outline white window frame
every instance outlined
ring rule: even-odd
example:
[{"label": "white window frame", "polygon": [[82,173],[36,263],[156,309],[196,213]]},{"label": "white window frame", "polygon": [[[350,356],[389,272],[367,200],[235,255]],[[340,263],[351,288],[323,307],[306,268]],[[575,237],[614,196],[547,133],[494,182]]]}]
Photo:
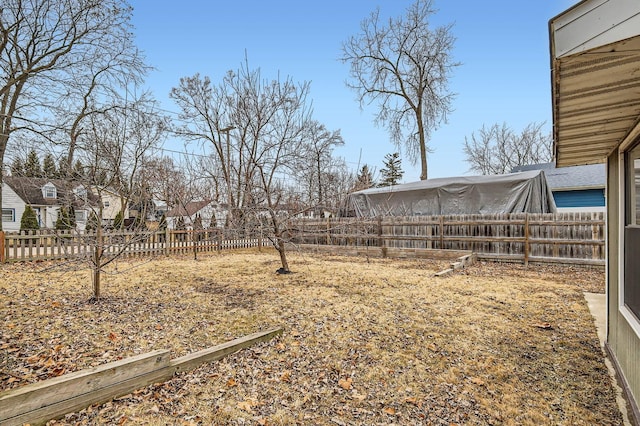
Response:
[{"label": "white window frame", "polygon": [[87,218],[86,211],[82,210],[75,210],[75,218],[76,222],[82,222],[86,221],[86,216]]},{"label": "white window frame", "polygon": [[[15,222],[16,220],[15,208],[2,208],[2,222],[7,222],[7,223],[11,222]],[[11,219],[9,219],[5,218],[5,213],[6,213],[9,212],[11,216]]]},{"label": "white window frame", "polygon": [[43,188],[43,197],[46,199],[53,199],[57,198],[57,190],[55,186],[51,185],[45,185]]},{"label": "white window frame", "polygon": [[627,173],[625,153],[633,147],[634,143],[629,143],[620,147],[618,151],[618,162],[619,166],[618,181],[619,194],[618,219],[619,223],[618,230],[618,312],[624,317],[628,325],[635,333],[640,338],[640,322],[634,313],[625,305],[625,235],[627,192]]}]

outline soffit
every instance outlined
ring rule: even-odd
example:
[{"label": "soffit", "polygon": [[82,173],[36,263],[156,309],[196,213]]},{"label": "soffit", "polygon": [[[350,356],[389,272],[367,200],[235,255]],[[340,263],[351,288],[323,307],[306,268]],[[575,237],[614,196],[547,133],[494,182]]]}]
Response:
[{"label": "soffit", "polygon": [[617,147],[637,127],[640,120],[640,35],[625,40],[560,58],[552,58],[552,71],[555,155],[558,167],[573,165],[599,163],[604,162],[608,154]]}]

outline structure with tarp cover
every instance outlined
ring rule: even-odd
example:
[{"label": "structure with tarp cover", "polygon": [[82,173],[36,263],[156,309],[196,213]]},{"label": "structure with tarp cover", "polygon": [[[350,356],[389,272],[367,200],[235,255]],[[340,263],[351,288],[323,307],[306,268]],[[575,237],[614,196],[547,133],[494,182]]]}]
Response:
[{"label": "structure with tarp cover", "polygon": [[431,179],[386,187],[372,188],[351,193],[348,198],[348,213],[360,217],[433,215],[521,213],[555,213],[556,209],[552,193],[547,184],[543,170],[537,170],[501,175],[474,176]]}]

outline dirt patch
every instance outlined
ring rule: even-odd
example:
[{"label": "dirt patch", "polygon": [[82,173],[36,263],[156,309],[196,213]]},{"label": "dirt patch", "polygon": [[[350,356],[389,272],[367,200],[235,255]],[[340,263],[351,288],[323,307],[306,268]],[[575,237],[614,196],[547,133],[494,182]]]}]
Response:
[{"label": "dirt patch", "polygon": [[118,266],[128,273],[105,276],[104,299],[90,304],[90,272],[41,272],[45,265],[3,265],[0,270],[0,389],[7,389],[156,349],[167,348],[176,357],[257,331],[284,326],[283,336],[110,402],[69,415],[54,424],[181,424],[333,425],[420,424],[534,425],[622,424],[583,290],[605,289],[602,271],[480,263],[448,277],[434,278],[441,265],[415,260],[365,259],[331,256],[291,255],[292,275],[277,275],[277,254],[249,252],[203,256],[197,262],[187,257],[149,262],[135,261]]}]

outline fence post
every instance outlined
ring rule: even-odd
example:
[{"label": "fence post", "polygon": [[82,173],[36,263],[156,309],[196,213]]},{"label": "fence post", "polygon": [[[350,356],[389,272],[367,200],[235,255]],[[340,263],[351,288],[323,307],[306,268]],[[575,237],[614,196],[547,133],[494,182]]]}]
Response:
[{"label": "fence post", "polygon": [[262,250],[262,228],[261,226],[258,234],[257,243],[258,251],[261,252]]},{"label": "fence post", "polygon": [[443,236],[444,228],[444,216],[442,215],[440,215],[439,222],[439,236],[440,242],[439,240],[440,245],[439,249],[444,249],[444,234]]},{"label": "fence post", "polygon": [[529,255],[529,214],[525,213],[524,235],[525,239],[524,246],[524,264],[525,268],[528,267]]},{"label": "fence post", "polygon": [[0,263],[5,263],[6,259],[5,254],[5,249],[6,245],[5,240],[5,232],[0,230]]}]

